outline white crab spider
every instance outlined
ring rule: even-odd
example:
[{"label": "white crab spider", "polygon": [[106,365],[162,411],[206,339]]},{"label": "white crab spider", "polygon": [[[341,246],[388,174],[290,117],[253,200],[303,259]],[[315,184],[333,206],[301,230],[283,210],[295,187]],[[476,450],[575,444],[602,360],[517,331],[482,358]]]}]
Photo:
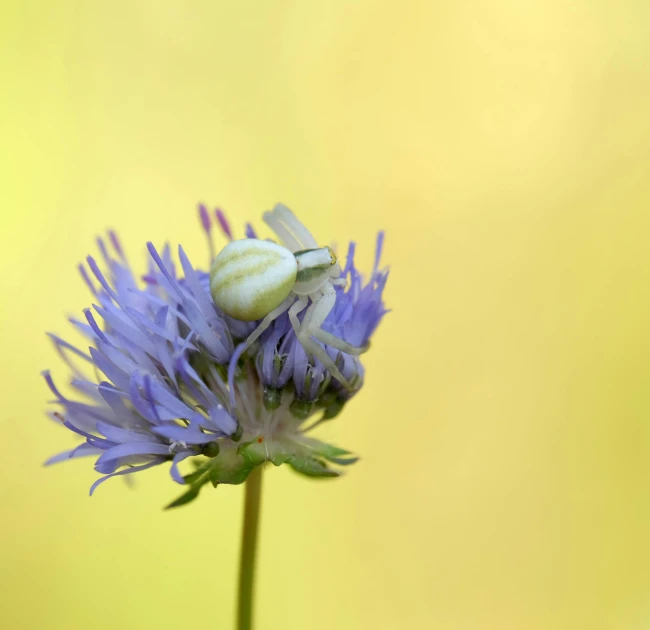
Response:
[{"label": "white crab spider", "polygon": [[[335,286],[344,286],[348,283],[341,275],[341,270],[334,252],[328,247],[319,247],[313,236],[286,206],[278,203],[273,210],[264,214],[264,220],[283,242],[284,246],[266,240],[250,239],[231,241],[216,257],[211,267],[210,288],[215,303],[227,316],[246,321],[263,320],[245,341],[245,349],[252,345],[277,317],[288,310],[289,319],[298,339],[308,356],[316,356],[333,377],[349,389],[353,388],[326,352],[314,339],[347,354],[358,355],[367,349],[354,346],[320,328],[336,302]],[[296,316],[308,306],[312,301],[301,323]]]}]

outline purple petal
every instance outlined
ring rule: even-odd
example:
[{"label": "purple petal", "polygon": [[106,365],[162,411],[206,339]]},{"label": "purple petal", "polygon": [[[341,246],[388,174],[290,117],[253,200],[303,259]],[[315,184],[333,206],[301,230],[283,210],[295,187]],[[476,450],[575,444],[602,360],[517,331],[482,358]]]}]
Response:
[{"label": "purple petal", "polygon": [[43,464],[48,466],[58,462],[65,461],[79,457],[102,454],[103,450],[84,442],[75,448],[70,450],[65,451],[51,457]]},{"label": "purple petal", "polygon": [[147,469],[159,464],[164,460],[157,459],[157,460],[138,466],[133,466],[124,470],[123,470],[109,474],[99,479],[93,483],[89,491],[89,495],[92,496],[97,487],[107,480],[113,477],[118,476],[124,475],[131,474],[135,472]]},{"label": "purple petal", "polygon": [[119,444],[105,451],[98,459],[96,464],[101,464],[110,462],[125,457],[136,455],[169,455],[169,447],[163,444],[148,442],[131,442],[129,443]]},{"label": "purple petal", "polygon": [[55,386],[53,379],[49,370],[44,370],[41,374],[44,378],[49,388],[54,394],[59,401],[66,401],[66,399]]},{"label": "purple petal", "polygon": [[181,426],[173,424],[166,424],[153,427],[152,431],[161,436],[171,441],[178,442],[183,442],[189,444],[206,444],[215,440],[218,436],[214,434],[204,433],[196,429]]},{"label": "purple petal", "polygon": [[98,325],[94,318],[90,309],[86,308],[83,311],[86,318],[90,326],[97,337],[109,345],[110,343],[108,339]]},{"label": "purple petal", "polygon": [[98,295],[97,290],[90,279],[85,268],[82,264],[78,264],[78,269],[84,281],[89,288],[92,294],[96,296]]},{"label": "purple petal", "polygon": [[380,231],[377,236],[375,258],[371,277],[374,277],[377,273],[383,247],[384,238],[385,234],[384,231]]},{"label": "purple petal", "polygon": [[117,294],[113,290],[100,270],[96,262],[92,256],[88,256],[86,260],[91,270],[104,289],[111,298],[117,302],[119,302]]},{"label": "purple petal", "polygon": [[173,290],[177,293],[182,297],[182,294],[175,279],[172,276],[166,267],[162,259],[155,248],[152,242],[148,242],[147,247],[150,254],[156,264],[165,278],[169,283]]},{"label": "purple petal", "polygon": [[116,443],[145,442],[158,443],[152,435],[141,432],[133,431],[102,422],[97,422],[97,430],[109,440]]},{"label": "purple petal", "polygon": [[180,473],[178,469],[178,464],[187,458],[191,456],[196,454],[194,451],[190,450],[177,453],[174,457],[172,465],[170,471],[172,477],[176,482],[184,485],[185,481]]}]

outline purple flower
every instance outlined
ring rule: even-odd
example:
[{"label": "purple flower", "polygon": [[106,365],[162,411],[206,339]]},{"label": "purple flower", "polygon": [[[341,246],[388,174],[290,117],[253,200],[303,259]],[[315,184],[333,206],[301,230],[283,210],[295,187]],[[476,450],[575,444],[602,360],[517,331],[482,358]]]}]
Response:
[{"label": "purple flower", "polygon": [[[179,276],[168,245],[160,253],[150,242],[147,246],[150,258],[148,271],[138,282],[114,232],[108,233],[108,242],[97,240],[103,261],[102,269],[91,256],[79,269],[93,296],[93,306],[84,310],[84,320],[72,318],[71,323],[89,340],[88,352],[54,335],[49,335],[71,371],[70,393],[63,394],[48,371],[43,373],[58,409],[50,414],[83,440],[77,447],[49,459],[47,464],[84,456],[95,457],[95,470],[102,475],[91,487],[90,493],[105,480],[169,462],[172,478],[191,489],[172,506],[192,500],[205,483],[241,483],[253,467],[267,461],[287,463],[306,475],[337,476],[323,460],[341,465],[354,462],[347,452],[306,437],[305,431],[337,414],[349,397],[358,391],[364,380],[362,361],[330,347],[323,346],[343,374],[356,387],[352,393],[344,389],[317,360],[308,358],[294,333],[286,313],[277,319],[255,344],[244,353],[235,350],[256,327],[256,322],[241,322],[221,313],[211,298],[208,273],[194,268],[181,246],[178,250]],[[355,244],[350,245],[343,274],[348,281],[347,288],[336,286],[336,303],[323,325],[323,329],[354,345],[365,346],[386,312],[382,296],[388,273],[378,268],[384,235],[380,232],[374,267],[366,283],[354,265]],[[212,221],[207,207],[199,205],[199,214],[213,258]],[[221,209],[213,213],[226,238],[233,239],[232,231]],[[196,472],[183,476],[178,469],[179,462],[194,457]],[[249,238],[257,238],[253,227],[247,223],[245,233]],[[322,416],[307,427],[306,420],[318,412]]]}]

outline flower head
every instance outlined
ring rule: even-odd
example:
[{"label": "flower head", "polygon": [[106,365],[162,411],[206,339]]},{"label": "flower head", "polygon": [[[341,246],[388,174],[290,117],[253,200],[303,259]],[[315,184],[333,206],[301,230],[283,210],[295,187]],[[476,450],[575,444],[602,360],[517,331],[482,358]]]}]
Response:
[{"label": "flower head", "polygon": [[[148,272],[138,282],[116,235],[110,231],[107,240],[98,239],[104,269],[91,257],[79,269],[95,300],[91,308],[84,310],[84,320],[70,319],[90,343],[88,353],[55,335],[49,335],[73,374],[69,396],[60,391],[49,372],[43,373],[58,409],[50,414],[85,440],[76,447],[49,459],[48,464],[82,456],[95,456],[95,469],[102,475],[92,486],[90,492],[107,479],[169,462],[173,479],[189,488],[172,506],[194,499],[205,483],[242,483],[254,467],[268,461],[278,465],[284,463],[309,476],[338,476],[330,464],[345,465],[357,460],[349,452],[308,437],[307,431],[335,416],[364,383],[362,360],[318,341],[351,388],[343,386],[318,359],[307,355],[286,312],[273,321],[253,344],[244,342],[260,323],[235,320],[217,307],[210,293],[210,273],[194,268],[182,247],[178,247],[179,273],[167,245],[160,253],[150,242],[147,246],[150,259]],[[366,346],[385,312],[382,296],[388,273],[378,267],[384,235],[379,234],[374,267],[366,282],[354,265],[355,244],[350,245],[342,277],[348,281],[335,286],[336,300],[321,329],[355,346]],[[212,217],[203,204],[198,209],[213,260]],[[233,233],[221,209],[215,211],[215,221],[229,240]],[[191,457],[196,469],[183,477],[177,465]],[[246,237],[257,238],[251,224],[246,225]]]}]

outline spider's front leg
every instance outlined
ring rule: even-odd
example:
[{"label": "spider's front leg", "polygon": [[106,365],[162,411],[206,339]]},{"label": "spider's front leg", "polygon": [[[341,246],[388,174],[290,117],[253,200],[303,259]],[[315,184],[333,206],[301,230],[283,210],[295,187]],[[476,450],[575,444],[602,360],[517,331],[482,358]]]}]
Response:
[{"label": "spider's front leg", "polygon": [[[326,284],[322,289],[323,296],[318,299],[320,304],[324,304],[317,311],[315,308],[310,317],[309,311],[303,322],[303,327],[310,337],[313,337],[325,344],[352,356],[358,356],[367,350],[368,346],[361,347],[355,346],[332,334],[323,330],[321,326],[329,313],[335,305],[336,297],[335,291],[331,284]],[[340,279],[332,281],[333,283]]]},{"label": "spider's front leg", "polygon": [[290,322],[297,337],[299,336],[301,325],[300,321],[298,319],[297,315],[308,305],[309,299],[307,296],[299,296],[298,298],[289,310],[288,315]]},{"label": "spider's front leg", "polygon": [[336,294],[332,286],[328,283],[321,290],[320,295],[310,296],[313,301],[304,318],[297,335],[299,341],[307,354],[315,356],[325,367],[332,376],[337,380],[349,391],[354,391],[354,387],[343,375],[334,362],[323,348],[311,338],[313,337],[339,350],[353,354],[358,354],[362,349],[357,348],[333,335],[327,333],[320,328],[322,324],[334,306],[336,299]]},{"label": "spider's front leg", "polygon": [[290,294],[281,304],[265,316],[256,329],[250,334],[246,340],[243,352],[248,349],[271,324],[276,319],[283,313],[289,309],[294,303],[296,298],[295,294]]},{"label": "spider's front leg", "polygon": [[297,218],[289,208],[280,203],[275,206],[273,210],[266,212],[263,216],[264,220],[290,251],[295,252],[301,250],[318,248],[317,242],[313,236],[308,230]]}]

